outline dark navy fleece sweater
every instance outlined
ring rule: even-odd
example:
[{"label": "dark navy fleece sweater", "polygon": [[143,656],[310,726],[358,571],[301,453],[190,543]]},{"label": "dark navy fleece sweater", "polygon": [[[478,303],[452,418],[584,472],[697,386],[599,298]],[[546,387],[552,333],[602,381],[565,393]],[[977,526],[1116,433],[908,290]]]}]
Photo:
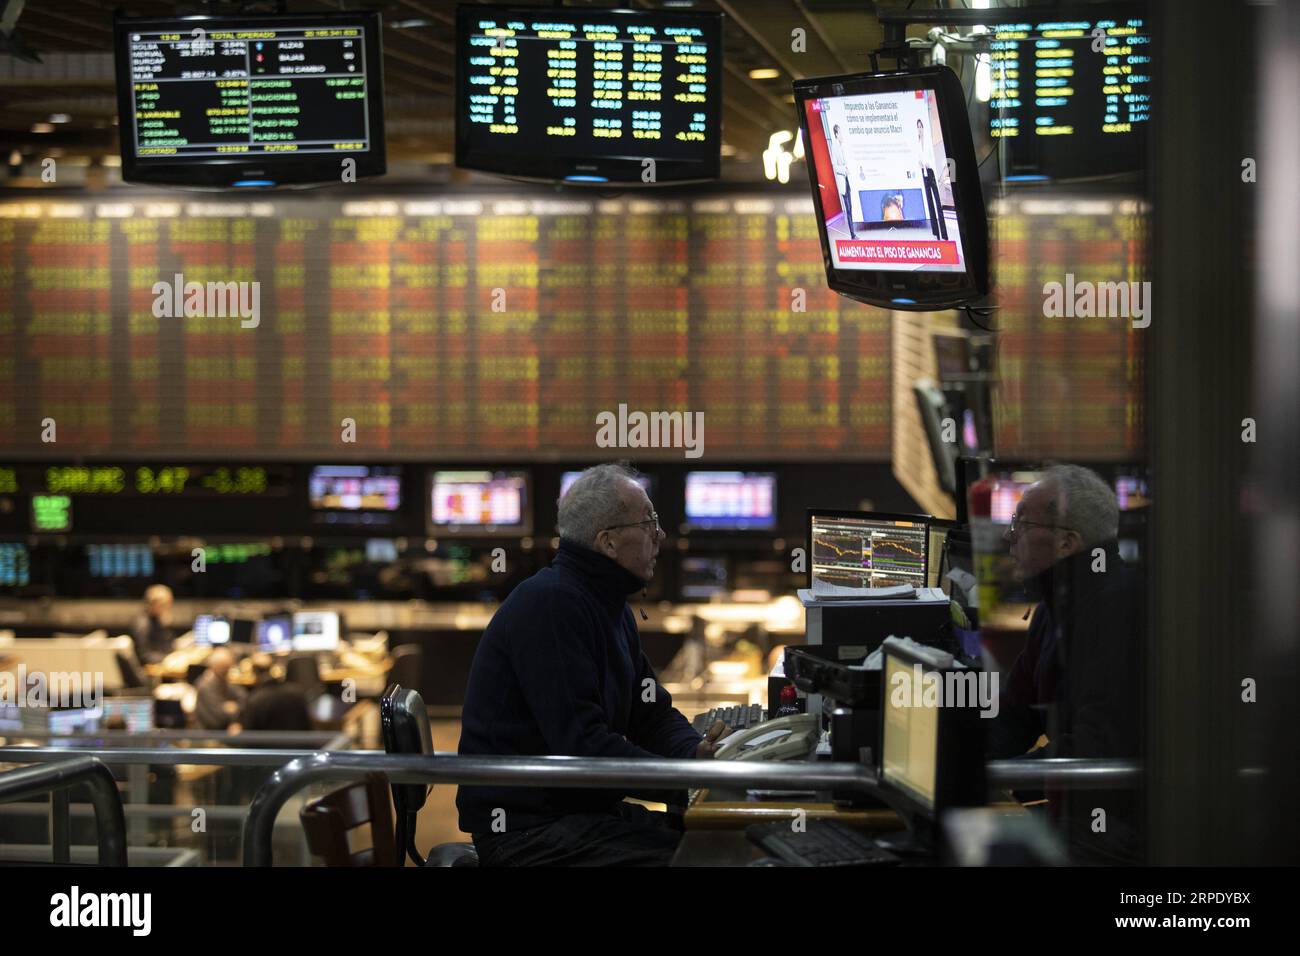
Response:
[{"label": "dark navy fleece sweater", "polygon": [[[702,738],[672,705],[670,695],[658,682],[642,649],[628,596],[644,587],[643,582],[612,560],[592,550],[564,540],[552,564],[516,587],[497,611],[483,635],[472,664],[463,711],[460,755],[558,755],[604,757],[693,757]],[[461,830],[470,833],[490,833],[494,808],[504,809],[507,830],[527,829],[572,813],[609,812],[627,793],[611,790],[558,789],[460,786],[457,798]]]}]

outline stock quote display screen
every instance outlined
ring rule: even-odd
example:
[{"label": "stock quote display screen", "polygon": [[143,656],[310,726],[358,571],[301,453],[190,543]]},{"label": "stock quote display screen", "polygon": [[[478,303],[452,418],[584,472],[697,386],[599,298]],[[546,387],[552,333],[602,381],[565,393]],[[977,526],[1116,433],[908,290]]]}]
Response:
[{"label": "stock quote display screen", "polygon": [[1058,194],[1049,201],[1018,195],[990,202],[991,301],[998,307],[998,373],[992,410],[996,452],[999,457],[1032,460],[1120,461],[1141,455],[1145,445],[1143,403],[1145,367],[1142,324],[1151,320],[1148,283],[1145,316],[1052,318],[1044,315],[1045,285],[1053,281],[1073,290],[1106,283],[1123,283],[1131,308],[1146,279],[1149,206],[1133,197]]},{"label": "stock quote display screen", "polygon": [[1004,145],[1003,168],[1008,177],[1029,175],[1062,178],[1130,172],[1141,168],[1151,105],[1151,37],[1143,17],[1050,20],[1000,24],[994,28],[990,54],[993,91],[989,102],[990,136]]},{"label": "stock quote display screen", "polygon": [[[811,200],[758,197],[699,200],[522,201],[516,198],[348,202],[296,196],[270,202],[180,201],[169,194],[154,201],[0,203],[0,451],[53,460],[82,454],[219,455],[332,462],[379,452],[421,460],[494,461],[547,454],[596,455],[597,414],[618,409],[703,412],[708,455],[747,459],[884,460],[890,448],[890,317],[827,290]],[[682,460],[682,449],[638,448],[637,459]]]},{"label": "stock quote display screen", "polygon": [[925,523],[896,520],[882,520],[848,517],[814,516],[812,523],[812,580],[847,587],[884,587],[905,584],[920,588],[926,585],[928,535]]},{"label": "stock quote display screen", "polygon": [[365,27],[255,27],[247,29],[212,29],[200,35],[161,31],[132,31],[127,38],[133,123],[120,134],[133,137],[137,158],[243,158],[273,154],[363,152],[370,148]]},{"label": "stock quote display screen", "polygon": [[[633,178],[644,182],[642,160],[668,161],[662,180],[717,177],[721,140],[721,28],[717,15],[666,14],[625,11],[521,10],[463,7],[459,10],[458,165],[532,177],[583,179]],[[610,168],[609,160],[627,160]]]}]

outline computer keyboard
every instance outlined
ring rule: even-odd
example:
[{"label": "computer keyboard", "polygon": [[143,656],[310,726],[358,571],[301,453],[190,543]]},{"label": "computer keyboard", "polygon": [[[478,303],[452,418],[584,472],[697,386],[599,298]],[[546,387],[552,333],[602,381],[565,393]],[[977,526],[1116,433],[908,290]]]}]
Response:
[{"label": "computer keyboard", "polygon": [[731,730],[743,730],[767,720],[765,708],[759,704],[715,708],[694,718],[692,723],[695,730],[702,735],[706,733],[715,720],[722,720]]},{"label": "computer keyboard", "polygon": [[789,865],[817,867],[894,865],[900,861],[898,857],[878,847],[866,836],[838,822],[824,820],[808,819],[802,832],[793,831],[791,823],[786,821],[751,825],[746,830],[747,837],[771,856]]}]

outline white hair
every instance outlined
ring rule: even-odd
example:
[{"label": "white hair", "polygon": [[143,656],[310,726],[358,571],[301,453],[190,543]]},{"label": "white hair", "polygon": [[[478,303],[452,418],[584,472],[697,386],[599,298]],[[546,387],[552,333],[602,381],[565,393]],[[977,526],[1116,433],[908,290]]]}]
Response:
[{"label": "white hair", "polygon": [[639,474],[627,463],[619,462],[593,466],[583,471],[559,500],[557,525],[560,537],[594,549],[596,537],[601,530],[627,520],[629,515],[625,493],[627,482],[636,480]]},{"label": "white hair", "polygon": [[1048,468],[1041,482],[1050,486],[1054,493],[1048,501],[1047,510],[1052,522],[1076,531],[1080,536],[1084,545],[1089,547],[1115,538],[1118,534],[1119,509],[1116,496],[1111,486],[1094,471],[1078,465],[1059,465]]}]

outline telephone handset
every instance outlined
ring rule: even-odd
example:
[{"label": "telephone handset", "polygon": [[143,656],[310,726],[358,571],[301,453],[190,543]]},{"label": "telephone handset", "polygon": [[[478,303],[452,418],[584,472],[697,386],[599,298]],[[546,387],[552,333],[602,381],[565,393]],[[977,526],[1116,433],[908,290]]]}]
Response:
[{"label": "telephone handset", "polygon": [[754,760],[791,760],[808,756],[815,750],[820,738],[819,718],[815,715],[799,714],[766,721],[743,730],[734,732],[721,741],[715,753],[715,759]]}]

